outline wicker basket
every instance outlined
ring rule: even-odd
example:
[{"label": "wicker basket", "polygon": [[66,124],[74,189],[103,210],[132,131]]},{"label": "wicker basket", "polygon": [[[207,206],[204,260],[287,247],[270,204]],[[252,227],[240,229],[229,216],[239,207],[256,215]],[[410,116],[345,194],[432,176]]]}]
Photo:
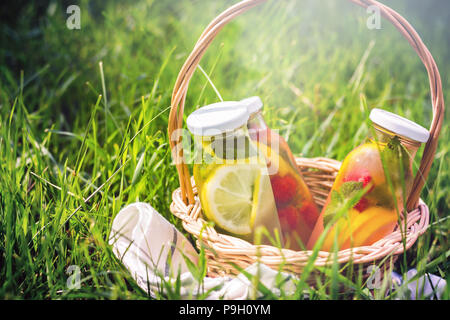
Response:
[{"label": "wicker basket", "polygon": [[[173,90],[168,130],[172,152],[177,165],[180,187],[173,192],[173,201],[170,208],[172,213],[182,220],[183,228],[197,239],[197,247],[200,239],[205,246],[208,263],[208,275],[213,276],[238,273],[236,265],[244,268],[257,261],[277,270],[281,267],[285,271],[301,273],[312,253],[311,251],[296,251],[264,245],[257,246],[238,238],[218,233],[215,229],[207,225],[201,214],[201,207],[192,178],[186,164],[181,161],[183,153],[175,147],[182,138],[176,134],[183,125],[183,111],[189,82],[207,48],[222,28],[233,19],[266,0],[244,0],[229,8],[212,21],[201,35],[192,52],[181,69]],[[365,269],[369,266],[375,264],[384,270],[395,261],[396,257],[414,244],[418,237],[425,232],[429,223],[429,212],[427,206],[419,198],[432,164],[443,119],[444,105],[441,80],[435,61],[419,36],[406,20],[393,10],[375,0],[349,0],[363,7],[374,5],[378,7],[382,16],[391,22],[409,42],[421,59],[427,70],[430,83],[433,117],[430,129],[430,138],[425,147],[419,170],[414,181],[412,190],[407,202],[406,231],[397,228],[393,233],[370,246],[357,247],[340,251],[336,255],[339,263],[344,264],[350,261],[360,269]],[[297,163],[318,205],[323,206],[340,166],[340,161],[324,158],[297,158]],[[315,266],[325,266],[331,264],[336,256],[332,253],[320,251],[314,263]]]}]

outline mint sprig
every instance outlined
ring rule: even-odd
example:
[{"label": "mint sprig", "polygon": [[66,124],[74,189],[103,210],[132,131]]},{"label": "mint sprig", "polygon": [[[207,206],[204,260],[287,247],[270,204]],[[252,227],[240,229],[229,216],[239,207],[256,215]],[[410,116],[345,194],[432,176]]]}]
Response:
[{"label": "mint sprig", "polygon": [[[353,207],[360,198],[363,194],[359,195],[363,189],[363,183],[356,181],[349,181],[342,184],[339,191],[337,190],[333,190],[330,197],[330,201],[324,213],[323,220],[324,225],[326,225],[333,220],[334,216],[341,210],[345,207]],[[344,217],[348,217],[348,213],[345,213]],[[358,199],[356,202],[355,198]]]}]

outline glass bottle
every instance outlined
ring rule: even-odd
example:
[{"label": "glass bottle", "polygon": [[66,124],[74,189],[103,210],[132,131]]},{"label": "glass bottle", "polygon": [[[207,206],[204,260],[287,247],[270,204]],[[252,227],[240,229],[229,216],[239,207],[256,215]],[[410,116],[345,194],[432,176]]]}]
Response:
[{"label": "glass bottle", "polygon": [[268,164],[270,179],[283,235],[285,240],[285,247],[295,250],[301,250],[305,248],[314,227],[319,216],[319,211],[297,165],[294,157],[286,141],[274,131],[269,128],[264,119],[262,113],[262,102],[259,97],[252,97],[241,101],[246,104],[250,114],[248,122],[248,126],[250,137],[254,141],[265,156]]},{"label": "glass bottle", "polygon": [[[207,219],[214,222],[216,227],[221,231],[254,243],[270,244],[272,239],[283,245],[283,240],[272,189],[265,160],[260,155],[256,147],[248,135],[247,122],[249,115],[246,107],[239,103],[230,101],[217,103],[203,107],[193,112],[187,119],[188,128],[194,136],[197,158],[194,163],[193,174],[203,212]],[[257,230],[265,228],[269,235],[263,233],[257,238]]]},{"label": "glass bottle", "polygon": [[363,144],[357,147],[347,155],[342,164],[308,244],[308,249],[312,249],[324,229],[328,224],[332,225],[321,248],[324,251],[333,251],[336,242],[338,250],[354,247],[370,245],[393,232],[404,209],[404,205],[411,190],[413,181],[413,160],[421,144],[429,139],[429,133],[426,129],[411,121],[392,113],[379,109],[373,109],[370,114],[372,132]]}]

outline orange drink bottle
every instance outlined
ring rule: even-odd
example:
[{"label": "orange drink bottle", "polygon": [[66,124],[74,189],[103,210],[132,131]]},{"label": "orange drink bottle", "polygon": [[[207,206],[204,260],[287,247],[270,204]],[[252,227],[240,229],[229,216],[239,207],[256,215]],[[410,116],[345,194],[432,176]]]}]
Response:
[{"label": "orange drink bottle", "polygon": [[264,119],[261,111],[263,104],[259,97],[252,97],[240,101],[246,104],[250,115],[248,122],[248,126],[250,138],[254,141],[267,160],[271,184],[281,226],[282,233],[285,241],[285,247],[295,250],[304,250],[320,213],[314,201],[311,193],[303,178],[301,173],[296,164],[295,159],[286,141],[274,131],[269,128]]},{"label": "orange drink bottle", "polygon": [[349,153],[344,160],[334,182],[327,200],[307,245],[308,249],[312,249],[325,228],[330,224],[330,228],[321,247],[321,251],[333,251],[336,245],[338,250],[354,247],[371,245],[392,232],[396,226],[402,213],[413,182],[413,171],[412,166],[414,157],[420,145],[428,140],[429,132],[418,124],[392,113],[379,109],[373,109],[370,114],[371,126],[371,132],[366,141]]}]

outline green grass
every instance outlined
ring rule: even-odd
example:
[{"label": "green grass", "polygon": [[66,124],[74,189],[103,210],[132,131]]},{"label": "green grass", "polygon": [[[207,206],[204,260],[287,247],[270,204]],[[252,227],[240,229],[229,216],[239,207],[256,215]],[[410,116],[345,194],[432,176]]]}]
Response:
[{"label": "green grass", "polygon": [[[66,7],[53,0],[41,7],[21,3],[21,14],[0,24],[0,278],[0,297],[8,299],[71,299],[98,298],[149,299],[114,256],[107,242],[113,218],[122,207],[136,201],[148,202],[182,231],[181,222],[170,214],[171,192],[179,186],[168,145],[167,128],[171,91],[179,70],[204,27],[219,13],[234,2],[197,0],[148,1],[81,1],[81,30],[66,29]],[[272,128],[280,129],[296,155],[310,157],[323,156],[342,160],[368,133],[360,95],[366,96],[368,108],[381,107],[397,113],[428,127],[432,117],[427,76],[419,58],[397,31],[383,19],[381,30],[368,30],[366,26],[367,15],[363,9],[341,0],[270,2],[238,19],[223,30],[200,63],[226,101],[258,94],[265,103],[265,116]],[[430,227],[411,249],[398,259],[394,269],[401,274],[414,267],[421,273],[429,272],[449,279],[448,249],[449,231],[449,130],[444,122],[438,149],[425,187],[421,196],[430,208]],[[442,77],[445,98],[450,96],[448,20],[438,14],[443,1],[433,1],[438,17],[433,19],[421,13],[420,1],[385,1],[408,19],[421,35],[437,62]],[[301,277],[295,295],[283,298],[301,298],[305,289],[313,299],[384,299],[384,290],[378,290],[372,295],[364,288],[361,280],[351,281],[339,273],[339,265],[322,270],[328,276],[315,289],[308,288]],[[186,104],[187,115],[199,106],[218,101],[217,95],[202,72],[196,72],[190,86]],[[72,265],[80,266],[83,284],[79,290],[67,290],[67,268]],[[169,298],[178,298],[175,286]],[[344,295],[336,288],[346,287]]]}]

